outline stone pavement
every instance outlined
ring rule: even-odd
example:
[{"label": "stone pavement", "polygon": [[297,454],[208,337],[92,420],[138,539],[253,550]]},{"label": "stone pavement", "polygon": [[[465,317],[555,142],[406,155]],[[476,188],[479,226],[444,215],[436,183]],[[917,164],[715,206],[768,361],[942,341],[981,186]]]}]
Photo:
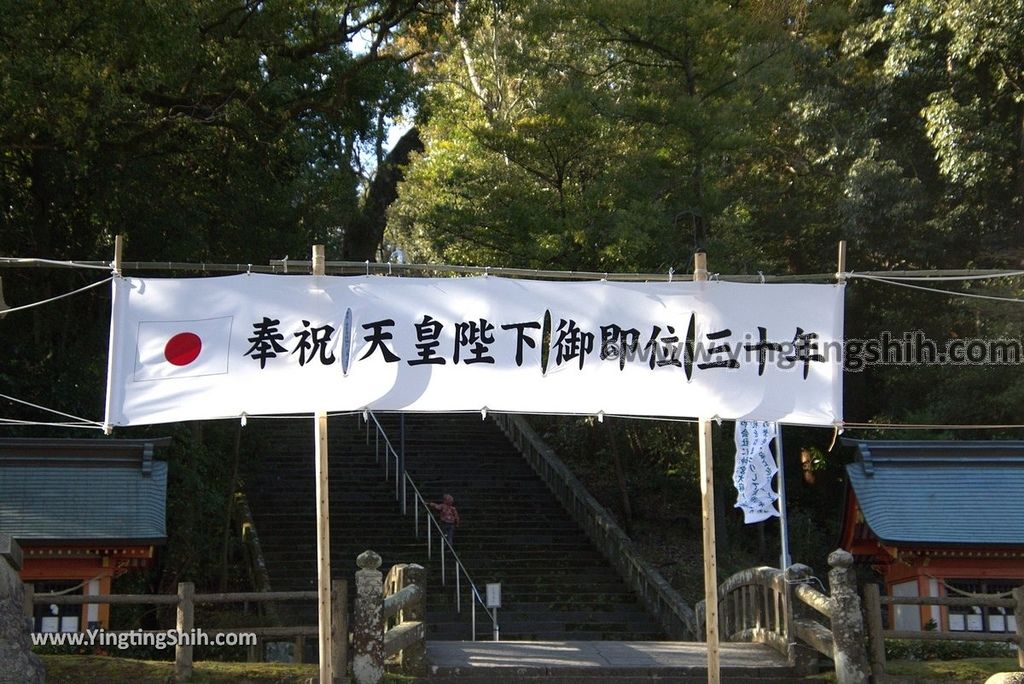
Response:
[{"label": "stone pavement", "polygon": [[[519,642],[427,642],[427,658],[430,665],[430,680],[448,680],[468,683],[542,679],[547,682],[603,681],[608,682],[707,682],[706,649],[704,643],[684,642],[613,642],[609,641]],[[747,643],[721,644],[721,672],[723,682],[793,681],[797,680],[785,659],[767,646]]]}]

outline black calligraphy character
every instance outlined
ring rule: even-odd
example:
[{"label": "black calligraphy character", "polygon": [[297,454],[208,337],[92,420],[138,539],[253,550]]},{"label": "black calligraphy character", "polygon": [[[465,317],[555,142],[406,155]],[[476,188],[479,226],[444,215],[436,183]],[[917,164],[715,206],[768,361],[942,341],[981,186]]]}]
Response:
[{"label": "black calligraphy character", "polygon": [[682,367],[679,358],[682,348],[679,344],[679,338],[675,333],[674,327],[669,325],[665,327],[669,334],[660,338],[656,363],[657,367],[672,366]]},{"label": "black calligraphy character", "polygon": [[429,364],[446,365],[446,359],[437,355],[436,350],[440,343],[439,339],[443,325],[429,315],[425,315],[420,323],[414,323],[417,337],[417,359],[411,359],[406,362],[411,366]]},{"label": "black calligraphy character", "polygon": [[533,329],[538,330],[542,328],[541,323],[535,321],[531,322],[526,322],[509,324],[505,324],[500,327],[504,330],[516,329],[517,333],[517,341],[515,361],[517,366],[522,366],[523,361],[524,345],[529,346],[531,349],[536,348],[536,341],[526,334],[526,329]]},{"label": "black calligraphy character", "polygon": [[[720,354],[725,354],[728,358],[702,363],[697,363],[698,369],[719,368],[738,368],[739,364],[738,360],[732,357],[731,346],[727,343],[723,344],[709,346],[705,353],[705,358],[710,358],[715,355]],[[711,333],[707,333],[706,336],[709,341],[714,341],[729,337],[732,333],[730,329],[725,329]]]},{"label": "black calligraphy character", "polygon": [[481,318],[478,325],[477,321],[461,322],[456,325],[456,337],[453,358],[453,362],[457,364],[460,359],[460,350],[464,347],[468,349],[470,355],[462,361],[466,364],[485,363],[494,364],[496,359],[486,354],[489,350],[489,345],[495,343],[493,334],[494,326],[485,319]]},{"label": "black calligraphy character", "polygon": [[746,351],[757,351],[758,359],[758,376],[763,375],[768,354],[769,351],[778,352],[782,352],[782,345],[779,343],[768,342],[766,338],[766,328],[758,325],[759,337],[759,341],[755,344],[747,343],[743,346]]},{"label": "black calligraphy character", "polygon": [[816,340],[818,336],[817,333],[804,333],[803,328],[797,327],[795,336],[792,343],[794,352],[791,356],[787,356],[786,360],[790,362],[798,362],[803,363],[803,379],[808,378],[809,366],[810,361],[821,362],[825,361],[825,357],[818,353],[818,346]]},{"label": "black calligraphy character", "polygon": [[383,342],[393,339],[393,333],[382,330],[386,327],[393,327],[395,323],[393,319],[385,319],[364,324],[363,323],[362,328],[372,332],[363,338],[365,341],[370,343],[366,352],[359,360],[366,359],[379,349],[385,361],[389,363],[400,361],[400,357],[393,353]]},{"label": "black calligraphy character", "polygon": [[649,367],[653,370],[655,366],[657,353],[656,349],[657,345],[657,338],[661,330],[660,326],[654,325],[652,328],[652,333],[649,339],[643,348],[644,358],[647,359]]},{"label": "black calligraphy character", "polygon": [[557,328],[557,337],[554,344],[556,351],[556,366],[575,358],[579,358],[579,369],[583,368],[586,354],[592,352],[595,338],[593,333],[582,331],[573,319],[567,320],[561,319]]},{"label": "black calligraphy character", "polygon": [[600,360],[618,359],[620,370],[623,370],[627,361],[635,357],[639,345],[640,333],[636,328],[624,329],[615,324],[601,326],[601,341]]},{"label": "black calligraphy character", "polygon": [[318,327],[310,327],[310,321],[302,320],[304,330],[292,334],[299,340],[291,354],[299,353],[299,365],[303,366],[314,357],[318,357],[321,365],[329,365],[335,362],[334,354],[328,352],[328,344],[336,328],[329,325]]},{"label": "black calligraphy character", "polygon": [[244,355],[259,361],[261,369],[265,368],[267,358],[275,358],[279,354],[288,351],[279,342],[284,339],[284,335],[279,332],[277,327],[281,320],[264,317],[262,322],[252,324],[254,335],[246,340],[253,344]]}]

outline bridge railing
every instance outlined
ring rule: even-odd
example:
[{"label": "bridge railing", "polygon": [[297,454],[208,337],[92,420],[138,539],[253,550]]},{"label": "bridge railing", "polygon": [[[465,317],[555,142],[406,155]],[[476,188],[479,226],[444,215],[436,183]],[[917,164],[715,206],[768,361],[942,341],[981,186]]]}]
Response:
[{"label": "bridge railing", "polygon": [[[838,549],[829,556],[829,575],[830,595],[812,587],[812,570],[804,565],[793,565],[785,571],[767,567],[752,568],[733,575],[719,587],[719,632],[725,641],[753,641],[770,645],[787,658],[792,665],[802,670],[812,670],[814,656],[808,657],[809,650],[833,660],[838,684],[867,684],[869,675],[863,619],[852,569],[853,556]],[[706,609],[702,601],[697,607],[697,621],[701,634],[705,631]],[[830,625],[821,623],[823,617]]]}]

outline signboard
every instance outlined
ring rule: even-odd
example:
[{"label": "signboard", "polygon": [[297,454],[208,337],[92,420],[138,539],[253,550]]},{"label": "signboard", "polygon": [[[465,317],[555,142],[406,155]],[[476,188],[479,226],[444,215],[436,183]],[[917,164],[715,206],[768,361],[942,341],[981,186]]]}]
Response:
[{"label": "signboard", "polygon": [[226,277],[181,279],[117,278],[114,282],[106,421],[121,426],[256,415],[369,410],[506,412],[773,420],[796,424],[829,425],[841,419],[843,287],[834,285],[775,285],[716,282],[649,283],[547,282],[498,278],[416,278],[312,276],[246,274]]},{"label": "signboard", "polygon": [[485,590],[486,599],[485,603],[487,608],[501,608],[501,583],[487,583]]}]

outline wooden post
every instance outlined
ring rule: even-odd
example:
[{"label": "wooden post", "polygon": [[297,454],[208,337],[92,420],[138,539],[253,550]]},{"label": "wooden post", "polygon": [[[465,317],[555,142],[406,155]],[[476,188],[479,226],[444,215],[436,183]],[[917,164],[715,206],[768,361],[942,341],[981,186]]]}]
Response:
[{"label": "wooden post", "polygon": [[312,252],[312,274],[321,276],[325,274],[325,267],[326,263],[325,256],[325,246],[321,244],[322,245],[313,245]]},{"label": "wooden post", "polygon": [[[188,634],[191,638],[194,625],[194,584],[190,582],[183,582],[178,584],[177,594],[178,598],[176,616],[176,628],[179,635]],[[187,681],[192,675],[193,669],[193,646],[177,644],[175,654],[175,675],[176,681],[181,682]]]},{"label": "wooden post", "polygon": [[[333,652],[332,627],[329,505],[328,444],[327,419],[326,412],[321,411],[316,413],[314,418],[315,434],[315,462],[317,529],[317,585],[318,589],[319,681],[323,684],[334,684],[334,674],[332,664]],[[312,254],[313,276],[323,276],[325,272],[325,258],[324,245],[313,245]]]},{"label": "wooden post", "polygon": [[331,589],[329,500],[327,412],[318,412],[315,417],[315,462],[317,521],[317,561],[319,661],[320,683],[333,683],[333,673],[331,665],[331,655],[333,651],[331,628]]},{"label": "wooden post", "polygon": [[[123,240],[123,235],[115,235],[114,258],[110,265],[116,277],[120,277],[122,272]],[[111,379],[110,375],[113,371],[113,360],[116,354],[114,330],[117,324],[111,319],[111,331],[108,349],[108,360],[109,364],[108,375],[108,386],[110,386]],[[117,315],[118,290],[115,286],[112,290],[112,300],[111,305],[112,317]],[[108,395],[105,407],[105,421],[111,414],[111,396]],[[111,435],[113,431],[113,426],[105,422],[103,426],[104,435]]]},{"label": "wooden post", "polygon": [[348,668],[348,636],[349,632],[348,613],[348,597],[347,580],[332,580],[332,618],[331,622],[332,632],[332,667],[336,678],[341,679],[346,675]]},{"label": "wooden post", "polygon": [[867,616],[867,625],[869,641],[869,656],[872,676],[874,681],[881,681],[885,673],[886,656],[883,632],[879,586],[874,583],[867,583],[864,588],[864,597]]},{"label": "wooden post", "polygon": [[836,276],[838,284],[844,284],[846,280],[846,262],[847,244],[845,240],[840,240],[838,246],[838,250],[837,271]]},{"label": "wooden post", "polygon": [[[720,662],[716,544],[715,535],[712,430],[710,419],[702,417],[698,423],[698,433],[701,479],[701,490],[704,564],[707,658],[709,684],[718,684],[720,680]],[[698,252],[695,256],[694,281],[708,281],[707,258],[706,253]]]},{"label": "wooden post", "polygon": [[26,583],[23,585],[24,591],[24,612],[29,624],[29,630],[34,632],[34,583]]},{"label": "wooden post", "polygon": [[123,245],[123,236],[119,234],[115,236],[114,259],[111,266],[114,273],[119,276],[121,275],[122,267]]},{"label": "wooden post", "polygon": [[1018,651],[1018,662],[1021,669],[1024,669],[1024,586],[1013,589],[1013,597],[1015,601],[1014,615],[1015,619]]}]

